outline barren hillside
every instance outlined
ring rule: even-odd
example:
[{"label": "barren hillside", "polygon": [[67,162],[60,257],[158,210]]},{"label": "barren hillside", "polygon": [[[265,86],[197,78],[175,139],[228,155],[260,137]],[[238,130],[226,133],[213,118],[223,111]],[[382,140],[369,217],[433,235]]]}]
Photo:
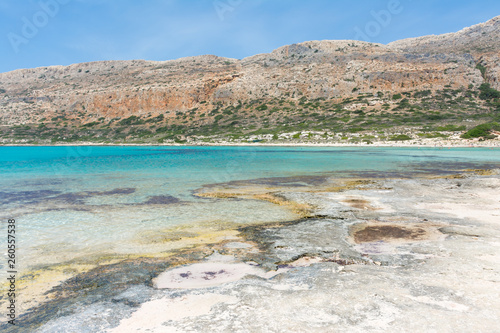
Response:
[{"label": "barren hillside", "polygon": [[[376,130],[381,123],[389,127],[405,125],[414,126],[428,125],[435,122],[461,124],[467,119],[489,118],[496,110],[495,105],[478,97],[482,83],[489,82],[492,88],[499,89],[500,60],[500,16],[456,33],[403,40],[384,45],[355,41],[312,41],[281,47],[268,54],[261,54],[239,60],[207,55],[160,62],[138,60],[130,61],[108,61],[18,70],[0,74],[0,127],[4,142],[25,142],[33,139],[59,141],[95,140],[99,141],[142,140],[172,140],[189,136],[231,133],[237,135],[310,129],[338,131],[347,131],[354,129]],[[411,116],[413,121],[405,122]]]}]

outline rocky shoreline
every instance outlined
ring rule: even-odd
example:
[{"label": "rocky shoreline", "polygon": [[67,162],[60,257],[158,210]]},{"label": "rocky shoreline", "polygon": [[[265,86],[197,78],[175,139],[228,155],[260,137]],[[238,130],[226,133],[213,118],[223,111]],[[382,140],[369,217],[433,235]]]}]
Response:
[{"label": "rocky shoreline", "polygon": [[322,182],[302,179],[300,185],[240,183],[221,184],[200,190],[197,194],[219,200],[265,200],[294,209],[302,215],[295,221],[241,227],[214,242],[179,251],[163,258],[137,258],[97,268],[69,280],[47,293],[51,300],[23,317],[20,326],[38,332],[54,332],[62,327],[78,333],[85,326],[88,332],[186,331],[239,332],[258,331],[287,332],[327,332],[345,330],[352,332],[413,331],[465,332],[470,331],[496,331],[500,304],[496,296],[500,290],[499,257],[500,176],[498,170],[472,170],[463,173],[448,175],[417,175],[407,178],[326,179]]}]

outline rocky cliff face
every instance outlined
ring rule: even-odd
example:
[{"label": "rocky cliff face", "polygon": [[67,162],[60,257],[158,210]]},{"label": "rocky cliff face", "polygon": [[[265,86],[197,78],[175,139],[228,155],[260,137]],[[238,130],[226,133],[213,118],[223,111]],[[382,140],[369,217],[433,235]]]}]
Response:
[{"label": "rocky cliff face", "polygon": [[[475,90],[486,80],[499,89],[500,16],[490,21],[450,34],[403,40],[384,45],[355,41],[312,41],[281,47],[268,54],[257,55],[240,60],[207,55],[160,62],[146,61],[108,61],[18,70],[0,74],[0,125],[36,124],[59,119],[82,124],[100,120],[124,119],[131,116],[148,117],[163,115],[167,122],[187,112],[201,116],[206,115],[204,122],[210,122],[209,113],[222,106],[236,105],[255,100],[263,101],[280,100],[297,101],[302,98],[309,100],[321,99],[338,103],[348,98],[368,97],[367,108],[381,109],[383,104],[391,103],[391,95],[402,93],[409,94],[420,91]],[[349,108],[357,109],[355,103]]]}]

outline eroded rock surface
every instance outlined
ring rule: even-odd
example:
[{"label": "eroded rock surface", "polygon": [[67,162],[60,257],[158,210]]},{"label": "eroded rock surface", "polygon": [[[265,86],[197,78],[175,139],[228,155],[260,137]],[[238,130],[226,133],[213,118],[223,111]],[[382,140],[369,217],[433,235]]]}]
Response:
[{"label": "eroded rock surface", "polygon": [[[145,270],[134,286],[103,298],[88,290],[86,298],[74,292],[78,300],[68,305],[63,315],[50,314],[51,320],[40,320],[36,332],[59,332],[62,327],[75,332],[331,332],[339,331],[358,332],[494,332],[498,330],[500,279],[500,177],[496,171],[482,176],[471,173],[458,177],[424,177],[408,179],[381,179],[359,182],[354,186],[340,186],[338,180],[331,179],[321,184],[289,188],[276,186],[272,188],[284,199],[314,207],[309,216],[285,223],[251,226],[240,229],[240,235],[177,255],[177,262],[165,263],[166,259],[158,260],[148,280]],[[232,279],[194,288],[158,288],[158,278],[170,274],[189,277],[197,274],[208,281],[224,278],[234,268]],[[346,198],[356,198],[363,201],[363,207],[355,207],[345,202]],[[236,197],[242,193],[246,196],[257,189],[247,187],[240,194],[233,188]],[[102,269],[102,273],[118,272],[120,265],[115,265],[113,270]],[[224,266],[224,272],[213,269]],[[368,205],[379,209],[365,209]],[[127,270],[134,264],[130,260]]]},{"label": "eroded rock surface", "polygon": [[[451,209],[444,213],[444,206],[451,205],[486,207],[485,214],[496,215],[500,212],[499,177],[495,176],[485,177],[467,176],[461,180],[447,179],[386,180],[380,182],[381,187],[392,188],[386,191],[349,189],[344,195],[362,195],[365,202],[383,203],[387,209],[376,211],[355,207],[351,210],[337,210],[337,216],[309,219],[276,228],[254,228],[253,232],[246,231],[253,242],[259,243],[263,251],[249,256],[265,265],[283,268],[281,273],[270,279],[251,277],[217,288],[217,292],[230,297],[213,306],[210,313],[182,320],[165,322],[164,326],[174,331],[255,332],[261,331],[280,332],[318,332],[347,331],[351,332],[418,331],[458,332],[477,331],[493,331],[497,329],[496,319],[500,313],[498,298],[500,277],[497,251],[500,246],[498,224],[479,215],[475,217],[464,217],[462,211]],[[339,207],[338,202],[332,202],[333,207]],[[440,204],[439,208],[432,209],[436,203]]]}]

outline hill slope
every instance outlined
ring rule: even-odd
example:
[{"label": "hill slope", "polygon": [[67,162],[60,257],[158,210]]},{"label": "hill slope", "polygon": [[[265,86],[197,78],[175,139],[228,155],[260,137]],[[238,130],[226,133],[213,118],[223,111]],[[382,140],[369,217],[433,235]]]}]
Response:
[{"label": "hill slope", "polygon": [[234,138],[262,134],[277,134],[298,131],[328,131],[330,136],[341,132],[384,131],[406,127],[438,126],[446,123],[460,125],[494,119],[497,111],[495,101],[478,98],[485,82],[499,90],[500,16],[487,22],[450,34],[397,41],[386,45],[354,41],[312,41],[281,47],[268,54],[260,54],[240,60],[207,55],[160,62],[136,60],[132,61],[108,61],[18,70],[0,74],[0,129],[3,142],[91,141],[100,142],[165,142],[190,138],[232,134]]}]

